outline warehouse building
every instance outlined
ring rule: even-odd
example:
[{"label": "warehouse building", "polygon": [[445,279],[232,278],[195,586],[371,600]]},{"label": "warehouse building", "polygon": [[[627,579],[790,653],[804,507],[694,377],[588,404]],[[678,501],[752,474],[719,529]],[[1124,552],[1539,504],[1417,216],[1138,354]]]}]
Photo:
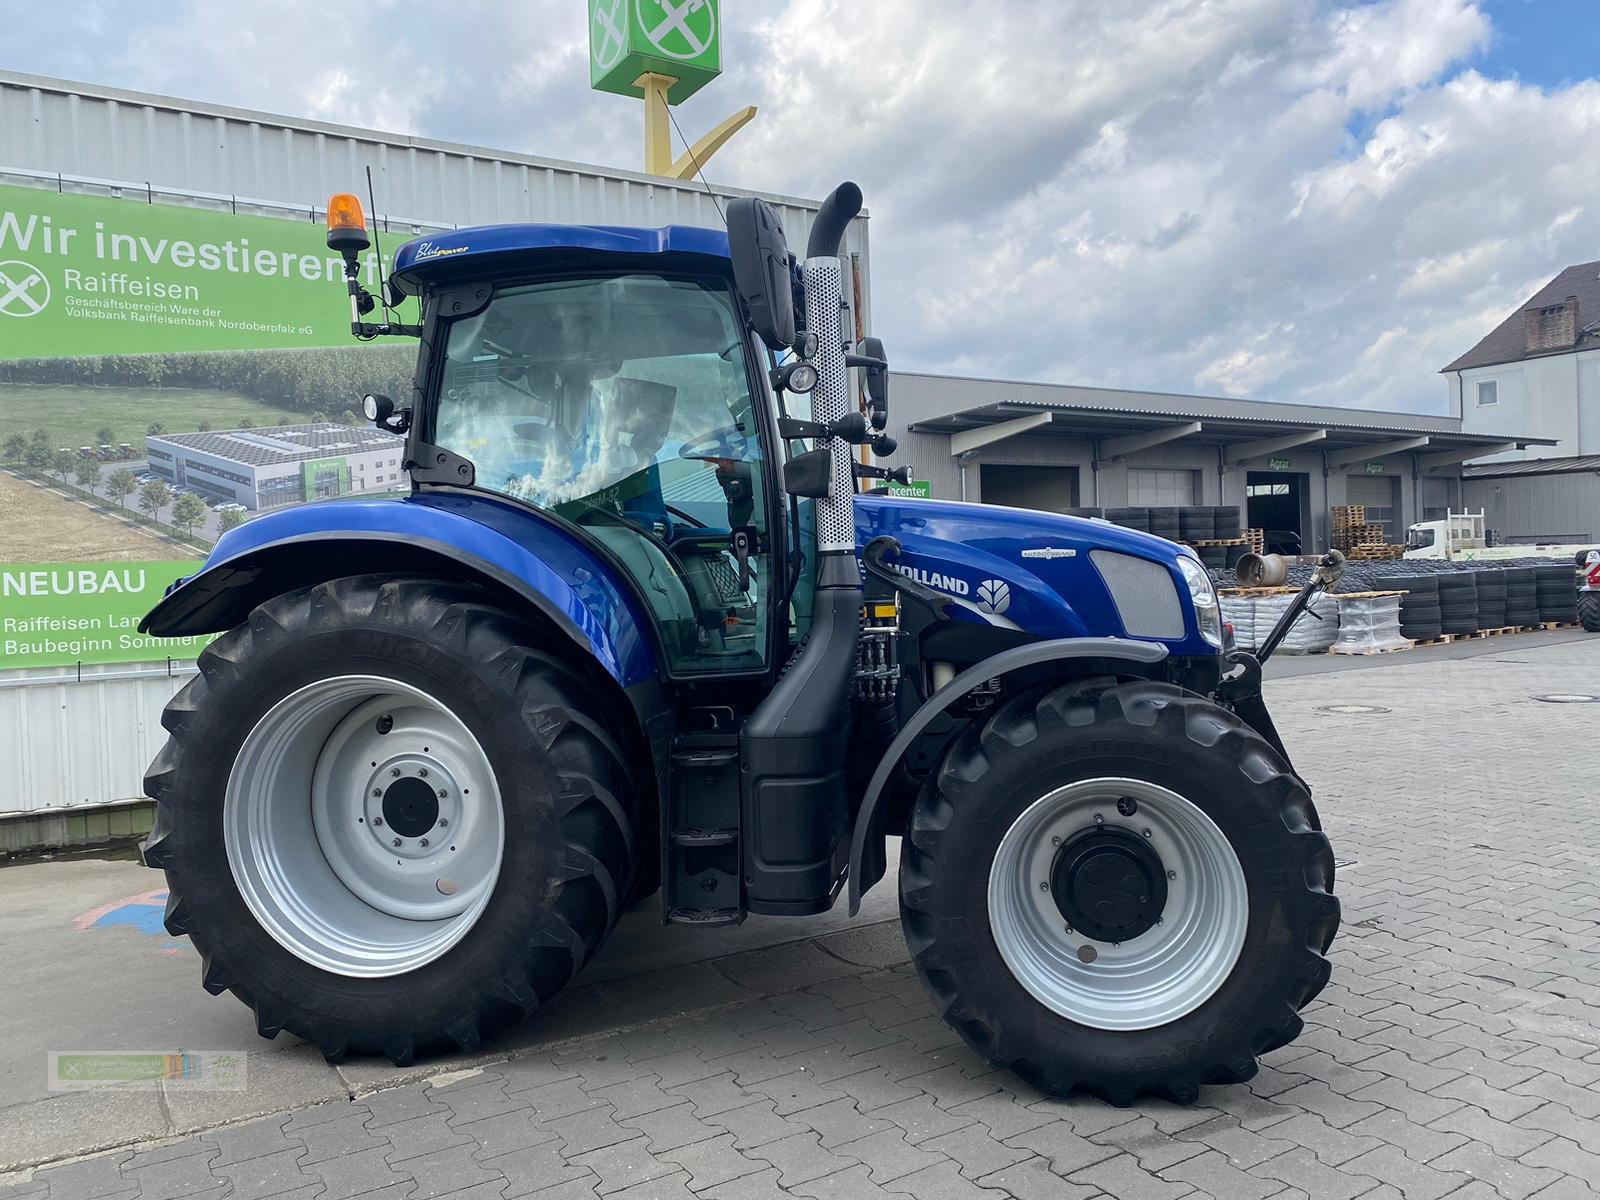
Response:
[{"label": "warehouse building", "polygon": [[172,484],[197,490],[209,500],[235,501],[254,511],[351,494],[390,490],[403,486],[403,438],[365,426],[353,428],[329,422],[266,428],[151,436],[146,441],[150,470]]},{"label": "warehouse building", "polygon": [[1466,432],[1459,418],[1287,404],[1215,397],[901,373],[891,376],[891,410],[902,452],[932,496],[1059,511],[1092,507],[1237,505],[1243,526],[1277,532],[1280,549],[1322,550],[1330,545],[1329,509],[1335,505],[1365,504],[1369,521],[1383,525],[1387,541],[1401,541],[1408,523],[1432,518],[1463,504],[1462,463],[1488,454],[1550,444],[1549,439]]}]

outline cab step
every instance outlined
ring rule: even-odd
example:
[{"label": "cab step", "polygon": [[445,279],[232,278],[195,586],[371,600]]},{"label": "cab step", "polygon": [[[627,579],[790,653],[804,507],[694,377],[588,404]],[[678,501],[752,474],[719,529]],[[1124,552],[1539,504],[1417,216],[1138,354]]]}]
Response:
[{"label": "cab step", "polygon": [[666,922],[701,925],[738,924],[745,917],[740,820],[740,760],[737,734],[727,733],[682,734],[674,740],[670,755],[668,811],[664,823],[662,876],[664,915]]}]

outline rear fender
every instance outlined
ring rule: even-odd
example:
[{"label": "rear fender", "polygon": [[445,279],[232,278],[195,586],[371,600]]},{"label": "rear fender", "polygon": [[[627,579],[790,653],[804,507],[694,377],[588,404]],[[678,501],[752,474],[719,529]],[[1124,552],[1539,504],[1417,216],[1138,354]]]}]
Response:
[{"label": "rear fender", "polygon": [[1140,675],[1167,658],[1170,650],[1159,643],[1111,638],[1068,638],[1035,642],[1008,649],[979,662],[959,674],[927,700],[904,725],[882,755],[864,793],[853,827],[848,875],[850,914],[858,913],[863,894],[884,875],[886,864],[882,809],[886,785],[898,764],[929,725],[981,684],[1025,668],[1077,660],[1133,663]]},{"label": "rear fender", "polygon": [[324,501],[263,515],[223,535],[199,573],[180,581],[140,623],[142,633],[171,637],[224,631],[242,622],[254,607],[274,596],[344,576],[373,573],[426,575],[482,581],[515,608],[546,621],[625,689],[657,679],[657,658],[644,617],[595,552],[554,523],[523,509],[471,497],[420,494],[406,500]]}]

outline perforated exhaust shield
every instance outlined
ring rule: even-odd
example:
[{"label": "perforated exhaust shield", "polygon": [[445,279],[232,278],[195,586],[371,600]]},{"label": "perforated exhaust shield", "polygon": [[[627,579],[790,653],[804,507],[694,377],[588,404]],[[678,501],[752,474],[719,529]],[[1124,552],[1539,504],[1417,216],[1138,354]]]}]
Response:
[{"label": "perforated exhaust shield", "polygon": [[[818,349],[813,361],[819,375],[812,397],[814,418],[821,423],[836,421],[849,412],[850,394],[848,373],[844,358],[842,266],[838,257],[807,258],[802,267],[808,325],[818,338]],[[851,446],[842,439],[834,436],[827,441],[832,454],[832,472],[829,494],[816,503],[818,552],[854,551],[856,544],[853,507],[854,487]]]}]

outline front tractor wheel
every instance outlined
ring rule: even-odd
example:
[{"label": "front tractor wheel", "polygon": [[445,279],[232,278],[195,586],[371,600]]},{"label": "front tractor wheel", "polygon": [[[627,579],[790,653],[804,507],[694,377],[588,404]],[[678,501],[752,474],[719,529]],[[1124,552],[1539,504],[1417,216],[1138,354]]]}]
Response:
[{"label": "front tractor wheel", "polygon": [[1587,632],[1600,632],[1600,592],[1592,591],[1582,591],[1578,593],[1577,612],[1581,627]]},{"label": "front tractor wheel", "polygon": [[1145,1092],[1192,1102],[1201,1084],[1243,1081],[1255,1073],[1257,1055],[1291,1041],[1303,1027],[1298,1012],[1328,981],[1326,951],[1338,926],[1331,851],[1304,785],[1262,738],[1228,711],[1174,686],[1140,682],[1092,690],[1071,686],[1010,701],[985,724],[958,737],[917,803],[902,849],[901,915],[919,974],[947,1020],[979,1053],[1053,1095],[1081,1089],[1123,1105]]},{"label": "front tractor wheel", "polygon": [[596,715],[605,709],[577,672],[529,646],[538,636],[467,586],[425,580],[342,579],[269,601],[203,652],[198,676],[171,702],[162,721],[172,735],[145,780],[159,811],[144,857],[168,874],[168,930],[190,936],[203,958],[203,982],[214,993],[229,988],[252,1008],[264,1036],[284,1029],[314,1042],[333,1060],[351,1052],[383,1052],[400,1064],[429,1048],[473,1048],[488,1029],[519,1019],[565,984],[608,934],[633,875],[634,792],[623,746]]}]

